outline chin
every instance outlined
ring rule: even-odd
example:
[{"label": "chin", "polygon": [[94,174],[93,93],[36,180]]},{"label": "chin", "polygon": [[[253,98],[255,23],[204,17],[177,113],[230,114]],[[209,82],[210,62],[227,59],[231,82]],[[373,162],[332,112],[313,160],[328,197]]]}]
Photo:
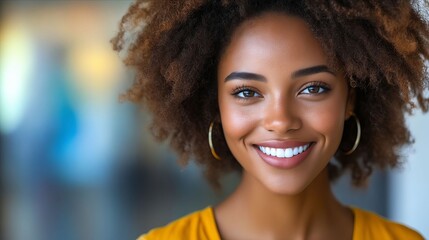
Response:
[{"label": "chin", "polygon": [[294,179],[290,180],[276,180],[264,182],[262,183],[268,191],[269,191],[274,194],[292,196],[298,195],[302,193],[311,185],[312,181],[306,181],[303,179]]}]

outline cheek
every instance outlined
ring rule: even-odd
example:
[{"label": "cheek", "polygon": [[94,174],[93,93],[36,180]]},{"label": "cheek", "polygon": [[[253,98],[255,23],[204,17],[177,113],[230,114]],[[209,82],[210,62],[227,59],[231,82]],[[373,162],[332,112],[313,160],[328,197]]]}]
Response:
[{"label": "cheek", "polygon": [[312,110],[307,111],[307,120],[308,125],[325,139],[326,143],[329,148],[337,149],[339,144],[341,140],[343,130],[344,120],[345,106],[346,108],[345,102],[343,98],[333,98],[327,103],[311,109]]},{"label": "cheek", "polygon": [[[229,145],[234,142],[239,141],[246,137],[246,135],[250,133],[255,127],[257,123],[257,115],[253,114],[255,113],[254,109],[240,107],[234,104],[226,104],[228,103],[222,104],[221,101],[220,106],[221,120],[225,137]],[[230,148],[234,148],[234,146],[230,146]]]}]

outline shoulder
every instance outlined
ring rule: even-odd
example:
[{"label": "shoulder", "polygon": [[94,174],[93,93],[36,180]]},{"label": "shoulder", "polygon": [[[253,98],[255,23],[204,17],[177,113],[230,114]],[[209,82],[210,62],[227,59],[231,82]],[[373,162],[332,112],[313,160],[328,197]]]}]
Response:
[{"label": "shoulder", "polygon": [[367,239],[393,240],[396,239],[419,240],[425,239],[418,233],[414,230],[406,226],[386,219],[372,212],[371,212],[357,208],[352,208],[355,216],[355,224],[353,238],[354,240]]},{"label": "shoulder", "polygon": [[139,237],[138,240],[162,240],[166,239],[171,240],[179,240],[184,239],[191,240],[218,239],[220,240],[214,218],[213,210],[210,206],[206,208],[192,213],[176,220],[162,227],[156,228],[151,230],[146,234]]}]

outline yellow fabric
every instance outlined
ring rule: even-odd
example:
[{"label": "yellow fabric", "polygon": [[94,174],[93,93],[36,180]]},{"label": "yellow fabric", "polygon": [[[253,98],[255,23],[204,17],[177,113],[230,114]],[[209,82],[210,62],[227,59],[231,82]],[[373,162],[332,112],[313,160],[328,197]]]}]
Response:
[{"label": "yellow fabric", "polygon": [[146,235],[141,236],[138,240],[220,240],[220,237],[218,233],[212,207],[208,207],[204,209],[193,213],[183,217],[163,227],[154,229],[152,230]]},{"label": "yellow fabric", "polygon": [[[152,230],[146,234],[141,236],[136,240],[220,240],[220,237],[216,225],[212,207],[208,207],[204,209],[193,213],[179,219],[163,227],[157,228]],[[385,219],[373,213],[357,208],[352,208],[355,217],[354,226],[353,240],[423,240],[422,236],[413,230],[405,226]]]},{"label": "yellow fabric", "polygon": [[354,240],[374,239],[381,240],[423,240],[423,237],[415,231],[401,224],[390,221],[379,216],[374,213],[370,212],[360,209],[356,208],[352,208],[355,217],[353,239]]}]

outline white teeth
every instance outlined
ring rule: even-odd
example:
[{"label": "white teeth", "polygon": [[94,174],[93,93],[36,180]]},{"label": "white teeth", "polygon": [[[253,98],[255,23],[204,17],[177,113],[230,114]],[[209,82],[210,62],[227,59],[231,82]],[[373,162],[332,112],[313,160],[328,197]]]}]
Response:
[{"label": "white teeth", "polygon": [[265,147],[259,146],[259,148],[264,154],[277,157],[280,158],[290,158],[303,152],[307,150],[310,145],[311,144],[307,144],[302,146],[292,148],[288,148],[284,149],[280,148],[275,148]]},{"label": "white teeth", "polygon": [[293,155],[293,149],[292,148],[289,148],[285,149],[285,157],[288,158],[292,157]]},{"label": "white teeth", "polygon": [[285,153],[284,149],[277,149],[276,152],[276,157],[285,157]]}]

